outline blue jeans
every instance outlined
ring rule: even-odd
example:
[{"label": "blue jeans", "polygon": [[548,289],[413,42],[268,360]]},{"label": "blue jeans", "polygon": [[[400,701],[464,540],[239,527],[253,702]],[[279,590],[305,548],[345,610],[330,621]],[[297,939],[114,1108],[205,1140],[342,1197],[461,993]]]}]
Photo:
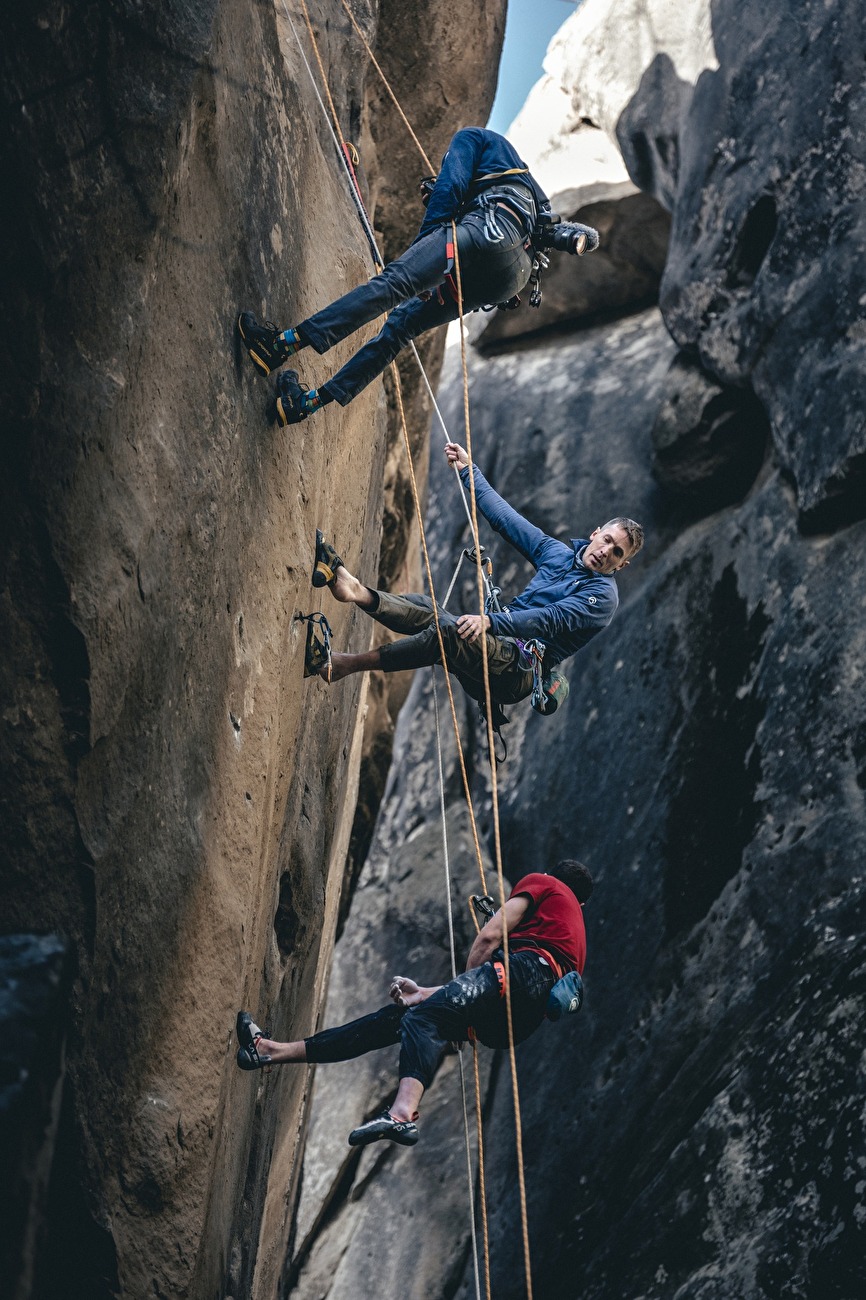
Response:
[{"label": "blue jeans", "polygon": [[[302,341],[321,354],[365,324],[390,311],[383,329],[322,386],[341,405],[346,405],[386,367],[410,341],[429,330],[458,318],[458,305],[445,280],[448,264],[446,246],[451,238],[451,226],[438,228],[420,239],[366,284],[358,287],[296,326]],[[532,260],[523,248],[526,236],[516,220],[500,209],[496,218],[505,238],[492,245],[486,236],[483,213],[469,212],[457,225],[464,312],[507,299],[526,285]],[[426,300],[416,295],[432,291]]]},{"label": "blue jeans", "polygon": [[[484,1045],[500,1049],[508,1045],[506,1008],[492,960],[478,967],[458,975],[421,1004],[407,1010],[394,1004],[345,1025],[322,1031],[305,1040],[307,1061],[321,1063],[348,1060],[381,1048],[400,1043],[399,1078],[413,1077],[428,1088],[449,1042],[466,1042],[470,1026]],[[512,1017],[515,1044],[526,1040],[544,1020],[549,991],[556,979],[553,970],[535,953],[525,950],[510,953]]]}]

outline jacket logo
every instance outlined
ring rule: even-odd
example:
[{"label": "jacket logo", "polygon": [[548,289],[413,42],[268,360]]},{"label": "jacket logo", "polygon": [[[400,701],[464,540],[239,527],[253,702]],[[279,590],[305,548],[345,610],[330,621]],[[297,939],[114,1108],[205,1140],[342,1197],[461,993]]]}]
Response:
[{"label": "jacket logo", "polygon": [[588,602],[592,604],[598,603],[597,602],[597,598],[594,596],[589,596],[588,598]]}]

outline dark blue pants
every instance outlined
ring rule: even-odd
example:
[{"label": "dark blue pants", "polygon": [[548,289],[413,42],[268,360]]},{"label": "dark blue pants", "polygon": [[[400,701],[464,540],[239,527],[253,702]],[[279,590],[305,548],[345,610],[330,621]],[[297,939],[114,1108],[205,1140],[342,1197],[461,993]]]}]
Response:
[{"label": "dark blue pants", "polygon": [[[406,252],[386,266],[381,273],[299,324],[297,328],[303,342],[322,354],[363,325],[390,311],[382,330],[350,359],[323,387],[341,405],[346,405],[384,369],[410,341],[431,329],[458,318],[458,306],[445,281],[447,268],[446,245],[451,237],[450,226],[437,229],[413,243]],[[497,219],[505,238],[492,246],[485,236],[484,217],[472,211],[458,223],[458,242],[465,312],[503,300],[524,286],[513,287],[514,266],[526,263],[523,229],[504,212]],[[432,290],[432,296],[425,300],[416,295]]]},{"label": "dark blue pants", "polygon": [[[506,1002],[502,996],[492,960],[453,979],[424,1002],[407,1010],[392,1004],[348,1024],[323,1031],[305,1040],[307,1061],[321,1063],[349,1060],[377,1049],[400,1043],[399,1078],[414,1077],[428,1088],[448,1043],[466,1041],[470,1026],[484,1045],[497,1048],[508,1046]],[[534,953],[521,950],[510,955],[513,1031],[516,1044],[528,1038],[544,1019],[548,995],[555,980],[553,970]]]}]

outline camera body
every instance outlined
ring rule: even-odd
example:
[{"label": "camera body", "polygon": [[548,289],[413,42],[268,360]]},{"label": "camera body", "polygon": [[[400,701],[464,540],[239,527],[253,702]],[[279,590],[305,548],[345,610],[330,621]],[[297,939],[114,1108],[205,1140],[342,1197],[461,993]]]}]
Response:
[{"label": "camera body", "polygon": [[591,227],[571,222],[564,222],[556,213],[540,213],[537,219],[533,242],[540,251],[553,250],[578,255],[595,250],[598,246],[599,238],[597,231]]}]

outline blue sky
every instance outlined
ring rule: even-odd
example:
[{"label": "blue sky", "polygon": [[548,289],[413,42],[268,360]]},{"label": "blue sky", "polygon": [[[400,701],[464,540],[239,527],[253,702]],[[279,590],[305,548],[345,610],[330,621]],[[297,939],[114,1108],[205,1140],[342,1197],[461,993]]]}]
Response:
[{"label": "blue sky", "polygon": [[505,37],[497,90],[488,125],[492,129],[504,133],[519,110],[532,86],[542,74],[542,61],[551,38],[577,6],[572,0],[508,0]]}]

